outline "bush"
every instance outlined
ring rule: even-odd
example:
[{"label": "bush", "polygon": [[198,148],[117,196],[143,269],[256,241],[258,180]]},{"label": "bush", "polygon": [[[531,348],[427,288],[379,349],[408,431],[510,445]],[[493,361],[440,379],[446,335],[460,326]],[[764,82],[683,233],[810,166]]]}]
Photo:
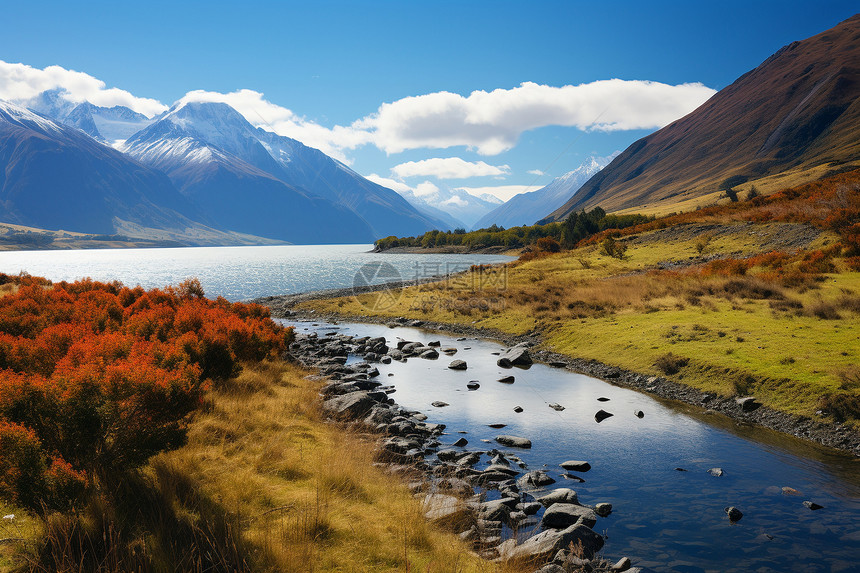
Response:
[{"label": "bush", "polygon": [[657,358],[654,364],[660,371],[667,375],[672,375],[677,373],[689,363],[689,359],[684,357],[677,356],[672,353],[667,353]]},{"label": "bush", "polygon": [[844,393],[837,393],[833,394],[828,394],[821,397],[818,404],[819,409],[832,415],[838,421],[842,422],[852,420],[860,420],[860,395]]},{"label": "bush", "polygon": [[86,487],[107,486],[128,470],[141,466],[154,454],[183,445],[189,416],[202,404],[203,394],[212,382],[235,376],[242,361],[257,361],[277,354],[288,345],[292,332],[273,323],[263,307],[205,299],[199,282],[191,279],[174,289],[128,289],[117,283],[99,283],[88,280],[58,284],[49,289],[37,283],[0,298],[0,493],[31,510],[62,508],[74,504]]},{"label": "bush", "polygon": [[607,236],[601,244],[600,254],[616,258],[620,260],[624,258],[627,250],[627,245],[617,241],[611,236]]},{"label": "bush", "polygon": [[536,246],[538,250],[546,252],[555,253],[560,252],[561,246],[558,241],[557,241],[551,237],[542,237],[536,241]]}]

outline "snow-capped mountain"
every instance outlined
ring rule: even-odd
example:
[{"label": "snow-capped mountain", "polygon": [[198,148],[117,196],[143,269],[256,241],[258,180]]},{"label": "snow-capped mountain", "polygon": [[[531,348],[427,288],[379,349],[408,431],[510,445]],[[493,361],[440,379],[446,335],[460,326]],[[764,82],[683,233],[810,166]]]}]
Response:
[{"label": "snow-capped mountain", "polygon": [[165,175],[140,164],[121,153],[97,142],[79,130],[66,126],[12,103],[0,101],[0,175],[0,220],[40,228],[112,234],[125,224],[146,228],[177,229],[199,226],[200,212],[180,194]]},{"label": "snow-capped mountain", "polygon": [[481,197],[475,196],[463,190],[453,190],[443,185],[425,184],[419,186],[415,189],[402,190],[398,192],[417,208],[427,211],[439,218],[447,219],[448,224],[454,223],[454,228],[461,227],[468,229],[474,228],[475,223],[485,215],[502,204],[501,200],[491,195],[485,194]]},{"label": "snow-capped mountain", "polygon": [[556,178],[543,188],[533,191],[516,195],[500,206],[482,217],[476,224],[475,228],[484,228],[495,224],[505,227],[533,224],[562,205],[576,193],[582,185],[612,161],[620,152],[616,152],[607,157],[590,157],[576,169]]},{"label": "snow-capped mountain", "polygon": [[[295,140],[254,127],[238,112],[227,104],[211,102],[188,102],[179,104],[161,116],[152,124],[132,136],[119,148],[143,163],[166,172],[184,192],[202,196],[208,194],[205,174],[212,172],[212,166],[218,165],[222,171],[244,174],[243,185],[250,179],[276,181],[316,199],[323,199],[352,211],[370,226],[370,236],[413,235],[435,228],[446,227],[442,222],[422,214],[395,192],[370,181],[318,150],[306,146]],[[228,193],[224,180],[220,182],[219,193]],[[247,189],[234,187],[237,197]]]},{"label": "snow-capped mountain", "polygon": [[132,135],[155,121],[124,106],[115,106],[111,108],[96,106],[88,102],[83,102],[70,111],[65,117],[59,118],[63,123],[76,127],[91,136],[110,145],[116,144],[125,140]]}]

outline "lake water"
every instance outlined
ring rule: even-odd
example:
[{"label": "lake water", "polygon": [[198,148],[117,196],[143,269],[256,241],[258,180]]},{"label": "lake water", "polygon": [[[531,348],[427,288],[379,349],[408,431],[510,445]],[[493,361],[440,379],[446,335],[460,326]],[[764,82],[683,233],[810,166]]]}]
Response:
[{"label": "lake water", "polygon": [[[140,285],[146,288],[174,285],[189,277],[198,277],[208,297],[222,296],[232,301],[245,300],[262,296],[295,293],[331,288],[352,287],[359,272],[359,280],[374,284],[392,280],[420,278],[466,270],[473,264],[487,264],[512,260],[512,256],[447,254],[419,255],[404,254],[390,255],[369,252],[373,245],[291,245],[287,246],[69,250],[0,252],[0,273],[15,274],[23,271],[55,281],[71,281],[87,277],[102,281],[120,280],[128,286]],[[365,265],[386,263],[383,272],[361,272]]]},{"label": "lake water", "polygon": [[[451,444],[462,436],[469,440],[466,450],[500,449],[515,452],[533,469],[545,469],[557,482],[550,487],[574,488],[583,504],[612,503],[613,514],[599,520],[594,530],[608,536],[603,552],[614,559],[628,554],[635,564],[660,572],[823,572],[860,570],[860,463],[855,459],[775,432],[738,424],[723,416],[672,403],[566,370],[537,364],[526,370],[498,368],[494,353],[501,348],[496,342],[471,338],[461,342],[452,337],[405,327],[392,329],[382,325],[293,323],[299,332],[337,333],[385,337],[393,347],[398,338],[426,343],[435,340],[459,350],[453,358],[466,360],[468,371],[449,371],[450,356],[431,361],[412,357],[405,363],[378,364],[381,383],[395,385],[394,399],[405,408],[425,413],[431,422],[447,424],[442,444]],[[501,433],[530,438],[532,449],[503,448],[491,440]],[[569,474],[557,465],[570,459],[589,461],[593,468],[589,472]],[[723,510],[734,505],[745,515],[732,524]],[[600,408],[615,414],[598,424],[593,416]],[[803,506],[806,499],[824,507],[814,512]],[[500,376],[514,374],[514,384],[497,383]],[[471,392],[465,387],[469,380],[478,380],[481,388]],[[725,473],[720,477],[711,476],[707,470],[718,467]],[[797,496],[782,493],[785,485],[800,492]],[[430,404],[437,400],[451,404],[438,409]],[[550,402],[565,406],[563,412],[550,409]],[[476,469],[486,467],[490,457],[484,456]],[[487,427],[499,423],[508,425],[501,430]],[[514,413],[514,406],[522,406],[524,413]],[[642,419],[633,414],[639,409],[645,413]],[[574,474],[585,482],[566,477]]]},{"label": "lake water", "polygon": [[[608,535],[605,553],[610,556],[629,555],[637,563],[657,571],[688,572],[716,571],[803,572],[860,571],[860,461],[771,431],[738,425],[726,418],[617,387],[595,379],[537,364],[528,370],[501,371],[491,353],[500,347],[491,341],[458,342],[448,337],[405,328],[393,330],[377,325],[339,325],[337,331],[386,336],[392,344],[395,336],[422,341],[436,339],[460,349],[456,356],[470,363],[466,373],[447,370],[447,361],[411,359],[405,364],[380,365],[383,381],[396,384],[395,399],[405,407],[425,412],[432,421],[448,424],[450,444],[464,431],[472,449],[493,447],[480,441],[505,432],[531,438],[534,448],[518,452],[531,469],[546,467],[557,483],[577,490],[584,503],[610,502],[616,508],[610,517],[600,520],[595,529]],[[367,282],[416,278],[462,270],[473,264],[500,262],[510,257],[487,255],[390,255],[369,253],[370,245],[344,245],[57,251],[0,252],[0,272],[12,274],[24,271],[56,281],[90,277],[97,280],[119,280],[130,286],[160,287],[197,276],[208,294],[235,300],[320,289],[352,287],[358,274]],[[558,463],[570,459],[588,460],[594,469],[580,475],[584,483],[565,478]],[[722,509],[732,504],[745,513],[741,521],[731,525]],[[364,264],[390,263],[389,271],[368,277]],[[593,416],[600,407],[615,414],[598,425]],[[495,383],[500,374],[515,374],[514,385]],[[468,393],[465,382],[480,379],[480,390]],[[807,499],[825,507],[812,512],[801,504]],[[706,471],[720,466],[726,474],[715,478]],[[799,490],[800,496],[782,494],[783,485]],[[435,399],[451,403],[446,409],[429,406]],[[558,413],[546,405],[554,401],[566,408]],[[509,424],[503,431],[487,428],[490,423]],[[522,405],[524,413],[514,414],[513,406]],[[645,418],[634,417],[634,410],[643,410]],[[323,333],[333,328],[320,325]]]}]

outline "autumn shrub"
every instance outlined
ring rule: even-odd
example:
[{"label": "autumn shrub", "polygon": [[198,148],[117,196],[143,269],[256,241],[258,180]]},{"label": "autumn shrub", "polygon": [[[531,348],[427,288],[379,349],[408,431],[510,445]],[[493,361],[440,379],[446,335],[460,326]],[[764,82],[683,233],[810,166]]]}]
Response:
[{"label": "autumn shrub", "polygon": [[689,363],[689,358],[678,356],[672,353],[667,353],[657,358],[654,364],[660,371],[667,375],[672,375],[677,373]]},{"label": "autumn shrub", "polygon": [[536,246],[539,251],[554,253],[560,252],[561,246],[557,240],[551,237],[542,237],[536,241]]},{"label": "autumn shrub", "polygon": [[236,375],[243,361],[257,361],[276,355],[288,345],[292,331],[276,325],[262,306],[205,299],[198,280],[163,289],[126,288],[119,283],[101,283],[89,280],[56,284],[51,287],[30,278],[17,291],[0,299],[0,494],[32,510],[70,507],[77,501],[85,488],[106,488],[126,471],[141,466],[154,454],[183,445],[189,416],[203,403],[203,395],[210,385]]}]

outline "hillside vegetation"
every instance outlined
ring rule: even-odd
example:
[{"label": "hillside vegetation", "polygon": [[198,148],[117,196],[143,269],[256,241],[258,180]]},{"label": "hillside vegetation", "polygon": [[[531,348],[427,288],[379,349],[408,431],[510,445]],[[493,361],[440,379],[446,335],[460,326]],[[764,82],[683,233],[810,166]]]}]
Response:
[{"label": "hillside vegetation", "polygon": [[384,316],[403,316],[493,329],[510,334],[538,333],[548,349],[575,357],[588,358],[640,372],[659,375],[726,396],[753,394],[767,406],[788,412],[860,424],[860,214],[860,172],[854,171],[762,197],[654,220],[622,230],[607,230],[584,239],[572,250],[539,249],[501,267],[474,267],[470,273],[451,280],[404,289],[391,305],[372,311],[374,294],[304,303],[304,308],[359,317],[371,312]]}]

